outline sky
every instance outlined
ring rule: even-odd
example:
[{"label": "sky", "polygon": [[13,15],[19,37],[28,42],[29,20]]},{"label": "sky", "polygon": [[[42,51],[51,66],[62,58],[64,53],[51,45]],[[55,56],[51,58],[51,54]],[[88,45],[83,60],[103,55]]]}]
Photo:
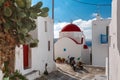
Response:
[{"label": "sky", "polygon": [[[54,0],[54,38],[58,38],[59,37],[59,33],[64,26],[72,22],[74,24],[78,25],[82,31],[83,31],[85,35],[87,40],[91,40],[92,38],[92,25],[91,23],[94,19],[95,21],[96,13],[99,13],[101,16],[101,18],[111,18],[111,6],[101,6],[91,5],[79,3],[81,2],[95,4],[111,4],[112,0]],[[49,13],[50,18],[52,15],[52,0],[32,0],[32,3],[33,5],[39,1],[42,1],[43,3],[43,7],[49,7],[50,10]]]}]

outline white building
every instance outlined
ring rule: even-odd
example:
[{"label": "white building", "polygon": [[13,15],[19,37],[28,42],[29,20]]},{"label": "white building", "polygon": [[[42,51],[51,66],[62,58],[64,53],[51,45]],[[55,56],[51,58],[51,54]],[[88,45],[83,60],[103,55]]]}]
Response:
[{"label": "white building", "polygon": [[57,59],[59,57],[63,58],[68,59],[68,55],[70,57],[75,57],[76,62],[78,57],[79,58],[80,57],[82,61],[83,62],[87,64],[91,63],[90,62],[90,56],[89,51],[87,45],[85,45],[85,37],[83,33],[78,26],[77,26],[73,24],[69,24],[67,25],[63,28],[59,34],[59,38],[55,44],[54,49],[55,55],[55,59]]},{"label": "white building", "polygon": [[[31,48],[27,45],[23,45],[22,47],[22,44],[19,48],[17,47],[16,46],[15,62],[15,70],[17,70],[24,75],[30,80],[34,80],[35,78],[40,77],[40,75],[44,73],[45,69],[45,65],[46,63],[48,64],[47,69],[49,73],[55,70],[56,70],[55,61],[54,63],[53,56],[53,20],[48,17],[45,18],[39,17],[38,18],[36,21],[37,27],[34,31],[30,32],[35,39],[37,38],[39,41],[38,46],[34,48]],[[1,78],[3,77],[1,77],[0,80],[2,80]]]},{"label": "white building", "polygon": [[110,25],[109,34],[109,74],[108,77],[109,75],[109,80],[120,80],[120,0],[113,0],[112,3],[112,20]]},{"label": "white building", "polygon": [[108,57],[108,30],[110,22],[110,19],[100,19],[100,17],[101,16],[97,15],[97,19],[92,22],[92,65],[96,66],[105,67],[106,63],[105,64],[106,60],[106,57]]}]

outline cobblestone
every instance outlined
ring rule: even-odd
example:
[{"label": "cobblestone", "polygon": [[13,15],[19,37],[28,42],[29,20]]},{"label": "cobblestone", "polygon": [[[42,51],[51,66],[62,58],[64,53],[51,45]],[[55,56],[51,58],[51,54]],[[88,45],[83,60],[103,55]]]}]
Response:
[{"label": "cobblestone", "polygon": [[105,69],[103,68],[91,66],[84,66],[84,70],[79,70],[75,71],[71,68],[72,67],[66,64],[56,64],[56,65],[58,69],[57,71],[51,73],[47,76],[44,75],[40,78],[36,79],[37,80],[107,80],[106,76],[105,75]]},{"label": "cobblestone", "polygon": [[44,75],[37,79],[35,80],[78,80],[74,78],[72,78],[72,77],[65,74],[59,71],[55,71],[46,76]]}]

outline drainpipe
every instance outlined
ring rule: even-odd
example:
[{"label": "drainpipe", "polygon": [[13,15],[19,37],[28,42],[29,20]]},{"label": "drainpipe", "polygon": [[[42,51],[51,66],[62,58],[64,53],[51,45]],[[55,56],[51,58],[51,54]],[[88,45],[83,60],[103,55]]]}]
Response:
[{"label": "drainpipe", "polygon": [[52,13],[53,25],[53,61],[55,61],[55,57],[54,48],[54,0],[52,0]]},{"label": "drainpipe", "polygon": [[109,60],[110,56],[109,48],[111,44],[111,36],[109,34],[110,25],[108,28],[108,58],[107,62],[108,60],[107,66],[108,64],[107,75],[107,80],[109,80],[109,75],[110,73],[109,72],[110,66],[109,62],[110,64],[110,58]]}]

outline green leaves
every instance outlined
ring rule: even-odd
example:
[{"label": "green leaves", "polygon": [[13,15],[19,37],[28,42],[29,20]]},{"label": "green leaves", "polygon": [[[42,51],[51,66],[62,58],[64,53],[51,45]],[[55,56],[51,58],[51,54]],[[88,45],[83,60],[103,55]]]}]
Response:
[{"label": "green leaves", "polygon": [[25,36],[28,32],[28,29],[26,28],[22,28],[21,30],[21,34],[22,32]]},{"label": "green leaves", "polygon": [[50,8],[46,7],[41,8],[43,4],[41,3],[43,2],[38,2],[38,3],[31,7],[30,10],[30,17],[34,18],[35,20],[38,16],[47,17],[48,15],[48,13],[49,9]]},{"label": "green leaves", "polygon": [[4,32],[9,33],[12,37],[13,35],[15,40],[16,38],[16,42],[21,44],[28,43],[28,44],[33,43],[35,47],[35,45],[39,42],[36,40],[32,39],[32,36],[28,33],[31,31],[35,29],[36,27],[35,18],[36,20],[38,16],[47,17],[48,15],[49,8],[47,7],[42,7],[43,3],[41,1],[36,4],[32,6],[31,5],[31,0],[7,0],[9,1],[5,0],[0,0],[0,24],[3,24],[4,30]]},{"label": "green leaves", "polygon": [[5,32],[9,32],[7,31],[9,30],[11,25],[8,23],[4,23],[4,25],[5,29],[4,27]]},{"label": "green leaves", "polygon": [[37,47],[38,44],[36,43],[30,43],[30,47],[32,48]]},{"label": "green leaves", "polygon": [[40,42],[36,39],[34,40],[30,43],[30,46],[31,48],[36,47],[38,46],[38,42]]},{"label": "green leaves", "polygon": [[4,0],[0,0],[0,5],[1,7],[4,2]]},{"label": "green leaves", "polygon": [[18,13],[18,16],[21,18],[25,18],[26,17],[26,13],[25,12],[22,12]]},{"label": "green leaves", "polygon": [[48,16],[48,13],[43,13],[45,12],[41,13],[40,12],[39,16],[46,17]]},{"label": "green leaves", "polygon": [[35,9],[40,9],[42,7],[43,3],[41,2],[39,2],[33,6],[31,7]]},{"label": "green leaves", "polygon": [[10,80],[17,80],[15,79],[22,80],[27,80],[25,76],[24,76],[16,70],[11,76],[10,74]]},{"label": "green leaves", "polygon": [[36,19],[38,16],[36,12],[31,12],[30,15],[30,17]]},{"label": "green leaves", "polygon": [[15,0],[16,3],[19,8],[25,8],[26,6],[25,1],[27,0]]},{"label": "green leaves", "polygon": [[26,2],[26,8],[30,8],[31,6],[31,0],[25,0]]},{"label": "green leaves", "polygon": [[45,17],[49,16],[48,15],[49,8],[45,7],[41,9],[43,10],[42,11],[39,15],[40,16]]},{"label": "green leaves", "polygon": [[49,9],[48,7],[44,7],[43,9],[42,7],[42,12],[46,13],[50,10]]},{"label": "green leaves", "polygon": [[10,7],[4,7],[4,14],[6,17],[10,17],[12,15],[12,11]]}]

